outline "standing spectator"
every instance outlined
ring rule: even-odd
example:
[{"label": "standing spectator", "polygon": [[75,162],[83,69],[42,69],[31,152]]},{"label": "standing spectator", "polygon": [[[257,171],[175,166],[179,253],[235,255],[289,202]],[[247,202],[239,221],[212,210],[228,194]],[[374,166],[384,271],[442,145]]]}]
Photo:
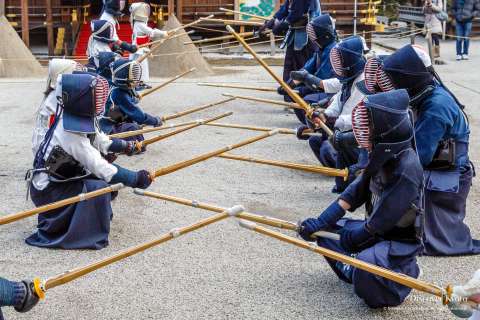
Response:
[{"label": "standing spectator", "polygon": [[434,54],[434,58],[440,58],[440,38],[443,31],[442,23],[435,14],[442,12],[443,5],[442,0],[426,0],[423,7],[423,12],[425,16],[425,24],[424,24],[426,31],[430,30],[431,34]]},{"label": "standing spectator", "polygon": [[478,16],[480,7],[480,0],[453,0],[452,5],[452,13],[455,19],[456,25],[456,37],[457,35],[456,44],[456,60],[468,60],[469,38],[471,32],[472,26],[472,20]]}]

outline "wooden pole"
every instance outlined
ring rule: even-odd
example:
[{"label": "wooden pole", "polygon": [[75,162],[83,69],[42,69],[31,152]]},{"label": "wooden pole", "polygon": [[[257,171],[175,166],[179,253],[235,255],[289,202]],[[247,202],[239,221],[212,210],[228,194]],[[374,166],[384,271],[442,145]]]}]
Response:
[{"label": "wooden pole", "polygon": [[[118,133],[109,135],[109,138],[124,138],[142,134],[152,132],[183,126],[192,124],[196,123],[202,120],[198,120],[190,122],[174,125],[164,126],[160,127],[152,128],[141,129],[137,130]],[[203,105],[169,115],[161,117],[161,121],[166,121],[177,118],[196,112],[204,110],[208,108],[234,100],[236,98],[228,98],[215,102]]]},{"label": "wooden pole", "polygon": [[303,108],[297,104],[295,103],[288,102],[277,100],[261,98],[256,97],[239,95],[235,95],[227,93],[223,93],[222,96],[233,97],[239,99],[266,103],[271,105],[275,105],[282,106],[294,109],[299,109],[303,110]]},{"label": "wooden pole", "polygon": [[[227,25],[226,28],[242,45],[257,61],[282,87],[292,99],[295,102],[304,110],[308,118],[311,118],[314,109],[310,106],[284,81],[272,70],[262,58],[257,55],[255,51],[251,48],[241,36],[239,36],[231,26]],[[320,122],[320,126],[330,137],[334,133],[322,122]]]},{"label": "wooden pole", "polygon": [[[151,42],[140,45],[137,47],[140,48],[152,46],[157,44],[162,43],[166,40],[174,39],[174,38],[182,36],[184,34],[175,34],[177,35],[173,35],[167,39],[163,38],[164,39],[159,39]],[[188,35],[195,33],[195,30],[191,30],[185,33]]]},{"label": "wooden pole", "polygon": [[[154,53],[154,51],[160,47],[165,41],[173,39],[184,35],[182,34],[177,34],[169,36],[168,36],[165,38],[154,41],[155,42],[150,49],[150,50],[139,57],[138,57],[136,61],[139,63],[140,63]],[[188,32],[191,33],[193,32]]]},{"label": "wooden pole", "polygon": [[202,86],[219,87],[226,88],[243,89],[260,91],[271,92],[275,92],[278,90],[275,88],[266,87],[252,86],[238,85],[232,84],[218,83],[214,83],[198,82],[197,85]]},{"label": "wooden pole", "polygon": [[231,145],[200,155],[194,158],[161,168],[157,170],[153,173],[153,178],[154,178],[168,174],[190,166],[216,156],[225,152],[239,148],[246,145],[250,144],[277,134],[278,132],[277,130],[273,130],[265,133],[242,141],[233,145]]},{"label": "wooden pole", "polygon": [[253,14],[241,12],[241,11],[234,10],[223,8],[219,8],[220,11],[222,11],[234,14],[236,13],[237,14],[246,16],[251,17],[262,20],[267,21],[271,20],[270,19],[269,17],[266,17]]},{"label": "wooden pole", "polygon": [[217,214],[201,220],[193,224],[184,227],[172,229],[171,231],[155,239],[139,245],[131,247],[116,254],[85,266],[74,269],[48,279],[41,284],[39,288],[35,288],[39,297],[44,297],[47,291],[54,288],[68,283],[97,270],[147,250],[178,237],[194,231],[227,218],[238,214],[244,210],[242,206],[235,206]]},{"label": "wooden pole", "polygon": [[[211,42],[225,40],[232,39],[235,37],[232,35],[224,35],[226,36],[222,36],[209,38],[193,41],[188,42],[184,42],[184,45],[193,44],[198,44]],[[254,32],[245,32],[241,34],[241,35],[245,37],[253,36],[254,34]]]},{"label": "wooden pole", "polygon": [[169,18],[173,13],[174,15],[175,10],[174,5],[174,0],[166,0],[168,1],[167,4],[167,11]]},{"label": "wooden pole", "polygon": [[307,172],[316,173],[328,176],[339,177],[343,177],[346,181],[348,177],[348,169],[337,169],[314,165],[301,164],[289,162],[272,160],[263,159],[236,155],[224,153],[216,157],[227,159],[268,165],[285,168],[303,171]]},{"label": "wooden pole", "polygon": [[76,196],[38,207],[33,209],[12,214],[0,217],[0,225],[8,224],[31,216],[46,212],[52,210],[74,203],[82,201],[102,195],[108,193],[114,192],[123,189],[124,185],[120,183],[114,185],[86,193],[82,193]]},{"label": "wooden pole", "polygon": [[226,25],[254,26],[258,26],[259,27],[263,25],[263,23],[251,21],[236,20],[220,19],[202,18],[203,21],[213,22],[222,23]]},{"label": "wooden pole", "polygon": [[211,122],[227,117],[233,114],[233,112],[228,112],[215,117],[204,120],[199,121],[194,124],[173,131],[166,134],[161,135],[139,142],[139,148],[146,146],[151,144],[165,139],[172,136],[186,131],[197,127],[205,124]]},{"label": "wooden pole", "polygon": [[278,232],[262,227],[250,222],[241,221],[240,225],[245,228],[270,237],[314,252],[326,257],[349,265],[395,282],[413,289],[439,297],[448,302],[449,298],[447,293],[449,290],[444,289],[430,283],[378,266],[337,252],[320,246],[315,246],[308,242],[282,234]]},{"label": "wooden pole", "polygon": [[21,13],[22,33],[22,39],[26,46],[29,47],[30,43],[29,42],[29,21],[28,4],[28,0],[21,0]]},{"label": "wooden pole", "polygon": [[[172,202],[179,204],[214,212],[221,212],[226,210],[226,208],[210,204],[168,195],[147,191],[140,189],[134,189],[134,194]],[[263,215],[260,215],[244,211],[235,216],[238,218],[259,223],[277,228],[294,231],[298,231],[298,224],[293,222],[288,221]],[[338,234],[322,231],[312,234],[312,238],[321,237],[329,238],[335,240],[339,240]]]},{"label": "wooden pole", "polygon": [[54,46],[55,48],[54,39],[54,34],[52,16],[52,0],[46,0],[46,22],[47,34],[48,52],[50,56],[54,56]]},{"label": "wooden pole", "polygon": [[183,19],[183,0],[176,0],[176,15],[180,23],[182,23]]},{"label": "wooden pole", "polygon": [[155,87],[140,93],[139,96],[140,100],[141,99],[150,94],[153,93],[169,84],[186,75],[196,70],[196,68],[194,67],[190,69],[178,75],[177,75],[170,79]]}]

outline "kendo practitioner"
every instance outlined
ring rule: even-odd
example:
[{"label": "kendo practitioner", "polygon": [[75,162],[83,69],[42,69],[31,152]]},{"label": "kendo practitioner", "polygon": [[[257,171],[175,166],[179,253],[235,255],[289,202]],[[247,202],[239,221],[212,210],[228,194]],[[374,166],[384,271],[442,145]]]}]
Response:
[{"label": "kendo practitioner", "polygon": [[[363,71],[366,60],[363,54],[367,48],[364,39],[359,36],[353,36],[345,39],[331,48],[330,59],[336,77],[342,85],[341,91],[336,94],[327,108],[313,114],[313,123],[321,121],[328,124],[333,123],[333,137],[329,140],[325,133],[321,136],[312,136],[304,135],[303,132],[309,128],[306,124],[297,128],[297,138],[307,140],[311,148],[317,158],[323,166],[332,167],[340,169],[349,168],[349,177],[346,182],[342,177],[336,178],[336,185],[332,192],[342,192],[348,184],[354,180],[357,173],[364,167],[366,160],[366,154],[359,149],[353,135],[351,113],[353,108],[362,101],[368,91],[364,87],[364,78]],[[359,159],[360,154],[364,155]]]},{"label": "kendo practitioner", "polygon": [[[406,90],[396,90],[391,92],[372,95],[367,97],[352,110],[353,131],[360,147],[368,150],[368,164],[362,174],[317,218],[309,218],[301,222],[299,233],[301,237],[307,241],[315,241],[310,235],[321,230],[339,233],[340,241],[317,237],[318,245],[378,266],[416,278],[420,275],[416,257],[422,250],[421,239],[423,169],[414,146],[413,126],[408,109],[409,97]],[[326,257],[330,266],[340,279],[353,285],[354,291],[371,309],[401,305],[412,289]],[[343,218],[346,211],[354,211],[365,204],[366,218],[362,220]]]},{"label": "kendo practitioner", "polygon": [[57,105],[57,97],[55,93],[57,78],[60,74],[70,74],[75,71],[85,71],[85,67],[74,60],[53,58],[49,62],[47,84],[42,102],[39,107],[36,113],[35,127],[34,128],[32,138],[32,146],[33,156],[37,153],[38,149],[44,138],[51,124],[53,123]]},{"label": "kendo practitioner", "polygon": [[106,20],[93,20],[91,23],[91,27],[92,33],[89,39],[87,50],[88,62],[87,66],[93,73],[99,66],[98,56],[100,52],[114,52],[122,54],[123,50],[133,53],[138,50],[137,46],[124,41],[119,40],[113,24]]},{"label": "kendo practitioner", "polygon": [[[138,62],[122,58],[111,63],[112,78],[114,86],[110,93],[111,106],[109,110],[105,110],[105,114],[100,123],[102,131],[108,134],[136,130],[140,129],[140,125],[148,125],[157,127],[162,125],[161,117],[153,116],[145,112],[138,106],[139,100],[138,95],[135,88],[137,88],[141,78],[142,70],[141,66]],[[139,141],[143,140],[143,136],[139,135],[131,138]]]},{"label": "kendo practitioner", "polygon": [[[74,196],[107,187],[109,184],[122,183],[127,186],[146,189],[152,182],[149,172],[145,170],[135,172],[110,163],[101,156],[109,152],[126,152],[125,141],[103,139],[98,129],[96,116],[102,113],[108,93],[108,82],[104,79],[87,73],[62,75],[57,81],[57,89],[58,105],[54,123],[51,126],[34,159],[34,168],[27,173],[31,198],[37,207]],[[70,249],[100,249],[107,246],[112,214],[111,202],[112,194],[108,193],[103,195],[49,211],[38,216],[38,230],[26,239],[27,244],[40,247]]]},{"label": "kendo practitioner", "polygon": [[[341,85],[335,76],[330,60],[330,52],[337,42],[337,37],[333,19],[327,14],[323,14],[308,23],[306,30],[310,41],[315,49],[313,55],[306,63],[301,70],[291,72],[288,84],[300,94],[308,104],[326,104],[333,95],[341,89]],[[300,122],[306,124],[305,112],[300,109],[293,109]],[[284,96],[286,101],[292,101],[286,92],[281,88],[278,92]],[[325,79],[331,79],[335,81],[328,80],[323,83]]]},{"label": "kendo practitioner", "polygon": [[384,58],[377,70],[375,80],[369,78],[367,82],[376,83],[376,87],[383,91],[401,88],[406,89],[410,96],[410,104],[415,116],[415,128],[419,158],[425,170],[426,181],[425,188],[425,230],[424,239],[425,249],[424,254],[442,256],[480,254],[480,241],[472,239],[470,231],[464,220],[466,213],[466,202],[472,182],[473,169],[469,160],[468,151],[470,130],[467,117],[463,111],[463,106],[442,82],[438,75],[434,70],[429,56],[426,51],[417,46],[407,45],[398,50],[393,54]]},{"label": "kendo practitioner", "polygon": [[106,79],[111,87],[113,87],[112,75],[110,66],[113,62],[121,57],[120,55],[114,52],[108,51],[104,51],[106,52],[99,52],[98,56],[98,60],[99,64],[97,70],[96,68],[96,73]]},{"label": "kendo practitioner", "polygon": [[283,73],[283,81],[289,81],[291,71],[295,71],[302,68],[313,53],[313,47],[308,40],[306,29],[309,19],[312,20],[320,14],[320,4],[318,0],[286,0],[280,8],[275,14],[272,19],[268,21],[258,30],[261,35],[267,28],[272,30],[274,35],[281,36],[286,33],[285,38],[280,48],[282,49],[286,48]]},{"label": "kendo practitioner", "polygon": [[[130,21],[132,28],[132,44],[139,46],[148,43],[153,40],[161,39],[167,37],[168,33],[158,29],[149,27],[148,24],[150,13],[150,7],[148,3],[138,2],[132,4],[129,9],[130,13]],[[152,88],[145,83],[149,81],[149,70],[148,59],[144,59],[141,63],[142,67],[142,75],[139,88],[146,89]],[[149,48],[141,48],[129,58],[136,59],[149,52]]]},{"label": "kendo practitioner", "polygon": [[[33,282],[29,280],[26,280],[19,282],[10,281],[4,278],[0,277],[0,307],[9,306],[13,306],[16,311],[19,312],[24,313],[29,311],[39,302],[39,298],[36,293],[34,287]],[[0,308],[0,320],[4,320],[4,317]]]}]

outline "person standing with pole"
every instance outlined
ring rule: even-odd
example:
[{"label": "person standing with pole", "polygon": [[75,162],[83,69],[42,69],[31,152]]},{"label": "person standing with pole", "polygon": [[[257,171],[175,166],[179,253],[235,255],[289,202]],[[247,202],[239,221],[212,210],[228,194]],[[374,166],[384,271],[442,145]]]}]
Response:
[{"label": "person standing with pole", "polygon": [[469,38],[472,28],[472,20],[479,15],[480,5],[480,0],[453,0],[452,5],[452,13],[455,19],[456,35],[456,60],[469,60]]}]

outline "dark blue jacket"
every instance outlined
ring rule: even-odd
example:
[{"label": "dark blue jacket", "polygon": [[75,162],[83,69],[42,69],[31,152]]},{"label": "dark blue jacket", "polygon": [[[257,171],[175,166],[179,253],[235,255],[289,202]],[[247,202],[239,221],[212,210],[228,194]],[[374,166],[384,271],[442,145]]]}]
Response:
[{"label": "dark blue jacket", "polygon": [[307,61],[303,68],[311,74],[323,80],[328,79],[336,77],[335,76],[332,66],[330,62],[330,53],[331,49],[335,46],[336,42],[332,41],[328,46],[315,52],[311,58]]},{"label": "dark blue jacket", "polygon": [[[398,154],[398,156],[386,162],[381,168],[373,177],[363,174],[347,187],[347,189],[340,195],[340,199],[342,199],[351,205],[350,211],[354,211],[361,206],[366,204],[367,214],[366,224],[368,229],[376,235],[379,242],[381,239],[394,240],[405,240],[415,241],[417,238],[415,227],[415,219],[408,218],[407,216],[414,205],[420,208],[420,200],[423,178],[423,169],[418,160],[417,154],[412,148],[408,148]],[[413,212],[413,217],[417,214]]]},{"label": "dark blue jacket", "polygon": [[111,98],[113,102],[114,107],[119,108],[120,111],[127,117],[127,121],[135,122],[138,124],[152,125],[157,125],[157,119],[153,116],[149,114],[144,112],[138,105],[138,100],[130,91],[124,90],[120,88],[113,88],[111,94]]},{"label": "dark blue jacket", "polygon": [[[470,131],[466,118],[460,108],[450,94],[442,87],[437,83],[433,90],[412,101],[412,107],[417,113],[417,118],[415,124],[415,131],[417,147],[420,160],[424,167],[428,165],[432,160],[437,149],[439,141],[452,138],[459,142],[468,143]],[[468,161],[468,157],[459,155],[456,160],[457,167],[465,165]]]},{"label": "dark blue jacket", "polygon": [[295,23],[305,17],[305,16],[309,11],[310,4],[310,0],[286,0],[284,3],[273,17],[279,20],[285,20],[291,25]]}]

